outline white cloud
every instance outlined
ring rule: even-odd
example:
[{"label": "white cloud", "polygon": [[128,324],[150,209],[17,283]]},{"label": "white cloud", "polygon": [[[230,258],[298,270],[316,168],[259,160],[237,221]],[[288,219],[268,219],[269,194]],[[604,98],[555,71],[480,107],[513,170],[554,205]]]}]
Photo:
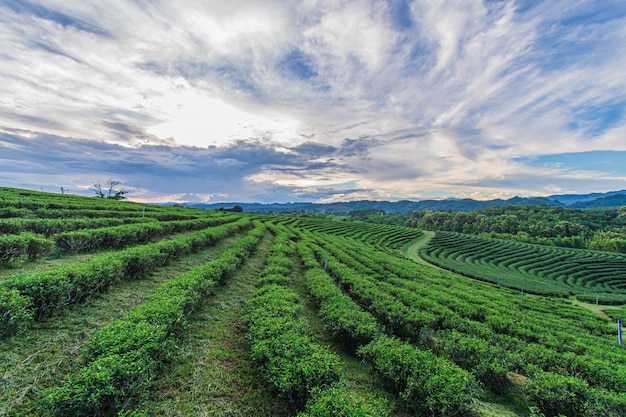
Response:
[{"label": "white cloud", "polygon": [[[555,170],[540,173],[549,178],[534,186],[521,178],[529,169],[517,159],[542,155],[599,150],[624,150],[626,79],[626,11],[621,1],[594,2],[590,0],[567,3],[510,1],[490,2],[477,0],[413,1],[404,9],[399,2],[364,0],[324,1],[198,1],[151,2],[50,0],[45,2],[0,4],[0,42],[7,47],[0,51],[0,126],[137,147],[146,144],[206,147],[261,139],[286,150],[308,141],[340,147],[344,139],[381,141],[377,146],[369,146],[368,158],[333,154],[309,161],[320,167],[287,172],[270,164],[244,174],[249,181],[294,188],[331,187],[340,183],[354,184],[372,195],[414,195],[439,189],[463,194],[462,187],[492,195],[560,187],[558,181],[583,176]],[[610,184],[620,175],[598,175]]]}]

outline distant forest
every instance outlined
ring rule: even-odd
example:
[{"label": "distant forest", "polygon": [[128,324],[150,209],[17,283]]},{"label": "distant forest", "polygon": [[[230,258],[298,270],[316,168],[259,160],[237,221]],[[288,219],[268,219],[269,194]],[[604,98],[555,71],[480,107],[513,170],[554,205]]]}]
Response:
[{"label": "distant forest", "polygon": [[388,214],[376,209],[361,209],[350,212],[349,219],[374,223],[400,225],[434,231],[450,231],[538,244],[626,253],[626,206],[613,210],[589,209],[585,210],[539,205],[524,205],[518,206],[490,207],[470,212],[414,210],[405,215]]}]

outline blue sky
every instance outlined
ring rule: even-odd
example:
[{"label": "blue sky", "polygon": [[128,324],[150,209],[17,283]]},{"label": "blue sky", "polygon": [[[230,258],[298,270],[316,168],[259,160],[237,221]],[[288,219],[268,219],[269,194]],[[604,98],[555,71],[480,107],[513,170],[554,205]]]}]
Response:
[{"label": "blue sky", "polygon": [[593,1],[423,0],[179,1],[0,0],[0,185],[54,191],[63,187],[72,193],[89,195],[92,183],[111,177],[122,182],[136,201],[269,202],[470,197],[480,199],[626,190],[626,35],[626,4],[623,0]]}]

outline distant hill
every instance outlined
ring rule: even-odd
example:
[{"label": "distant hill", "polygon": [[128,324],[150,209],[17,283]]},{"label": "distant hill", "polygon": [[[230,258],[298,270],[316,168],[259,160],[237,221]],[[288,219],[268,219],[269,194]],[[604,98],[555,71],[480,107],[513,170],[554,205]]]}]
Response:
[{"label": "distant hill", "polygon": [[589,201],[580,201],[575,203],[568,207],[572,208],[596,208],[617,207],[626,206],[626,193],[624,194],[616,194],[601,198],[599,198]]},{"label": "distant hill", "polygon": [[216,203],[212,204],[198,203],[183,203],[184,206],[213,210],[231,208],[236,205],[242,207],[245,212],[262,213],[314,212],[334,214],[345,213],[364,208],[372,208],[389,213],[405,214],[413,210],[432,210],[469,211],[478,210],[488,207],[494,207],[525,205],[543,205],[553,207],[582,208],[595,208],[618,207],[626,205],[626,190],[605,193],[552,195],[547,197],[514,197],[507,200],[498,199],[494,200],[476,200],[469,198],[457,199],[412,201],[408,200],[394,201],[384,201],[366,200],[331,203],[273,203],[269,204],[257,203]]},{"label": "distant hill", "polygon": [[494,206],[535,205],[557,206],[571,208],[598,208],[617,207],[626,205],[626,190],[603,193],[556,195],[544,197],[515,197],[505,200],[500,199],[488,200],[461,199],[429,200],[416,201],[404,200],[394,202],[366,200],[329,203],[315,203],[305,202],[264,204],[260,203],[244,203],[240,202],[207,204],[199,203],[184,203],[185,206],[207,209],[231,208],[236,205],[241,206],[245,212],[271,213],[300,212],[309,212],[334,214],[347,213],[353,210],[368,208],[373,208],[389,213],[405,214],[413,210],[444,210],[468,212]]},{"label": "distant hill", "polygon": [[461,199],[412,201],[405,200],[396,202],[363,200],[359,201],[328,203],[324,204],[318,203],[293,203],[273,204],[251,203],[226,203],[204,204],[195,203],[183,204],[187,206],[206,209],[232,208],[235,204],[241,206],[245,212],[257,212],[261,213],[280,212],[305,212],[310,211],[318,213],[327,213],[332,214],[347,213],[353,210],[368,208],[373,208],[389,213],[405,214],[413,210],[431,210],[472,211],[491,206],[526,205],[534,205],[543,204],[549,206],[563,206],[559,202],[549,200],[545,198],[525,198],[515,197],[508,200],[500,200],[502,199],[484,201],[469,199]]},{"label": "distant hill", "polygon": [[576,194],[554,195],[546,197],[551,200],[559,202],[566,206],[570,206],[574,207],[575,204],[582,203],[587,203],[591,205],[584,208],[597,207],[603,207],[601,201],[594,202],[594,201],[618,195],[626,195],[626,190],[622,190],[620,191],[612,191],[604,193]]}]

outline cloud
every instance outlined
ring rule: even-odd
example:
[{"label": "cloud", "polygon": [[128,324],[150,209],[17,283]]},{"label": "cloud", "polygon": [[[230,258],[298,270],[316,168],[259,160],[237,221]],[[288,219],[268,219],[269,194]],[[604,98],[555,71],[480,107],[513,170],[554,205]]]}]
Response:
[{"label": "cloud", "polygon": [[[0,39],[5,46],[0,53],[0,126],[4,128],[1,176],[24,182],[43,170],[53,182],[72,182],[83,188],[92,171],[130,176],[147,195],[209,195],[215,198],[257,196],[265,198],[349,198],[364,195],[397,197],[422,195],[544,193],[544,184],[579,191],[611,187],[622,174],[573,166],[560,169],[531,166],[532,158],[578,152],[595,159],[597,151],[626,152],[625,129],[626,6],[620,0],[556,3],[548,1],[398,0],[383,2],[370,0],[234,1],[113,2],[11,1],[0,3]],[[149,179],[162,173],[171,175],[158,182]],[[43,137],[55,144],[53,150],[42,145]],[[583,180],[591,172],[599,181]],[[110,165],[91,160],[97,156]]]}]

